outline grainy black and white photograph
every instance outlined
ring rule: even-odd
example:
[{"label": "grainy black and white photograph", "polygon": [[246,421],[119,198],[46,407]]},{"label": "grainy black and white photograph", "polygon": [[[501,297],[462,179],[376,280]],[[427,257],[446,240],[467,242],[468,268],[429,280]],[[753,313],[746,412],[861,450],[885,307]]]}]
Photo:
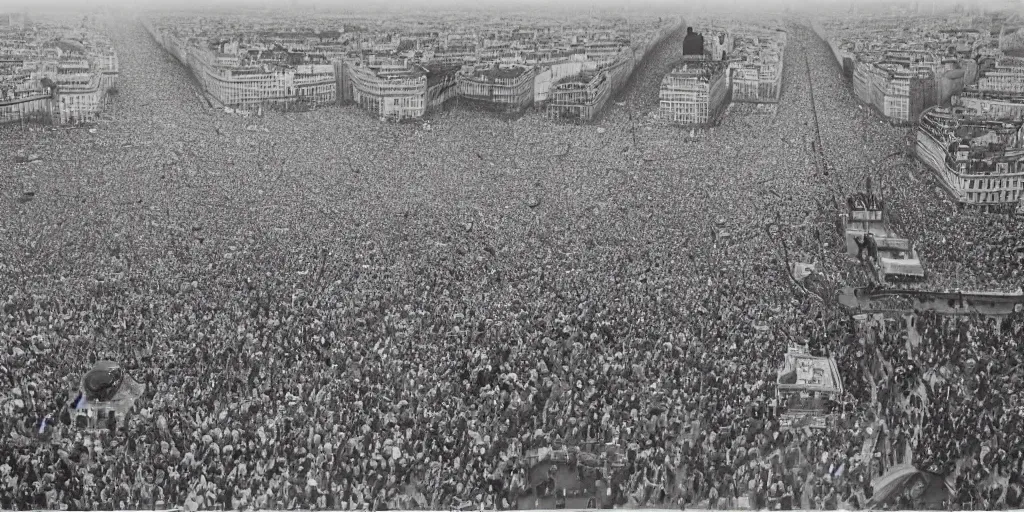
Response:
[{"label": "grainy black and white photograph", "polygon": [[1024,4],[1008,0],[0,0],[0,511],[290,511],[697,510],[1011,510],[1024,508]]}]

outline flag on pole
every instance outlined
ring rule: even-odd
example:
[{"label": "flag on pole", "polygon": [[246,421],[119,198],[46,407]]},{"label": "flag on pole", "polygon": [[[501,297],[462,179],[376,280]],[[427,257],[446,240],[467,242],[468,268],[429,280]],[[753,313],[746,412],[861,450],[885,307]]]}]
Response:
[{"label": "flag on pole", "polygon": [[87,408],[87,400],[84,394],[80,392],[72,403],[71,408],[75,410],[81,410]]}]

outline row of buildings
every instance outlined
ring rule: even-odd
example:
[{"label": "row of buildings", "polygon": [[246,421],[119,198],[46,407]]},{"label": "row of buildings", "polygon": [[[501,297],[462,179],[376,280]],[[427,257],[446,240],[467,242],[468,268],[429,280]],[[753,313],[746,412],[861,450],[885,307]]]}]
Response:
[{"label": "row of buildings", "polygon": [[992,212],[1014,212],[1020,210],[1024,189],[1024,148],[1021,121],[1011,122],[992,118],[961,107],[934,107],[923,114],[916,132],[916,153],[919,159],[935,173],[943,187],[955,201],[962,205]]},{"label": "row of buildings", "polygon": [[922,113],[916,130],[915,147],[918,158],[933,171],[946,191],[958,204],[986,211],[1024,213],[1024,133],[1024,59],[1004,57],[991,62],[984,62],[978,82],[951,98],[950,105],[932,107]]},{"label": "row of buildings", "polygon": [[909,18],[896,16],[838,19],[815,24],[814,29],[829,45],[844,74],[852,81],[854,93],[859,100],[875,109],[892,122],[902,124],[913,124],[927,108],[948,103],[950,98],[978,79],[978,65],[975,59],[981,49],[990,45],[992,39],[986,31],[970,28],[951,28],[946,18]]},{"label": "row of buildings", "polygon": [[[654,46],[681,26],[681,20],[659,18],[600,24],[583,31],[574,26],[527,28],[521,26],[483,27],[473,32],[403,27],[404,33],[392,27],[370,27],[366,30],[309,30],[268,32],[267,26],[237,35],[239,27],[180,18],[168,18],[145,21],[148,32],[172,55],[192,70],[207,91],[211,105],[244,108],[259,105],[305,108],[333,102],[354,103],[380,119],[399,121],[420,118],[455,102],[506,113],[519,113],[530,108],[540,108],[550,118],[586,121],[596,116]],[[219,34],[237,34],[228,38]]]},{"label": "row of buildings", "polygon": [[0,123],[35,121],[49,123],[73,124],[94,121],[99,115],[106,98],[116,87],[119,70],[118,58],[108,41],[79,19],[56,19],[35,20],[22,13],[1,15],[6,24],[0,24]]},{"label": "row of buildings", "polygon": [[1024,104],[1021,100],[1024,94],[1024,59],[1012,57],[1003,57],[998,59],[987,59],[981,62],[980,77],[976,83],[966,86],[961,93],[952,97],[950,102],[955,106],[961,106],[969,110],[995,118],[1007,118],[1018,120],[1024,118]]},{"label": "row of buildings", "polygon": [[1001,48],[1007,44],[1006,28],[992,25],[990,18],[964,18],[954,15],[929,18],[890,17],[826,22],[815,27],[831,46],[839,64],[852,82],[853,90],[858,99],[873,107],[892,122],[915,124],[913,149],[918,159],[930,170],[951,199],[959,206],[991,212],[1024,211],[1024,139],[1021,132],[1024,121],[1024,59],[1005,56]]},{"label": "row of buildings", "polygon": [[703,47],[699,55],[684,55],[684,60],[663,78],[659,93],[659,118],[672,123],[686,125],[708,125],[716,123],[730,101],[768,103],[778,102],[781,94],[782,68],[787,32],[773,28],[752,26],[725,28],[709,23],[696,32],[703,36]]},{"label": "row of buildings", "polygon": [[781,92],[783,60],[787,36],[786,32],[778,28],[749,26],[736,29],[732,50],[728,52],[730,83],[733,101],[766,102],[778,102]]},{"label": "row of buildings", "polygon": [[177,31],[163,28],[147,20],[142,23],[153,37],[176,59],[189,68],[203,88],[212,105],[236,107],[262,105],[301,108],[336,102],[337,86],[333,64],[322,53],[310,52],[283,46],[281,42],[272,40],[261,42],[215,37],[191,37]]}]

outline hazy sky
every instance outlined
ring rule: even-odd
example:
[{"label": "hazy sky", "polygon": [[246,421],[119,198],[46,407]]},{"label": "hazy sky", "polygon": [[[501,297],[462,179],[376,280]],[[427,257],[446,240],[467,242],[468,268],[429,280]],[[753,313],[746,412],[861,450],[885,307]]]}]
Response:
[{"label": "hazy sky", "polygon": [[[122,8],[129,7],[156,7],[169,4],[178,7],[241,7],[266,8],[291,6],[310,7],[327,10],[351,8],[358,9],[374,6],[398,10],[403,8],[431,8],[467,6],[477,9],[492,7],[511,7],[510,3],[525,7],[542,7],[546,5],[555,5],[561,8],[574,6],[603,8],[607,7],[626,6],[634,8],[652,6],[661,9],[674,9],[678,7],[679,12],[690,12],[702,5],[711,5],[718,8],[726,7],[748,12],[753,7],[770,8],[789,6],[793,8],[828,5],[833,6],[847,6],[851,4],[879,4],[877,0],[628,0],[510,0],[436,0],[0,0],[0,12],[13,8],[34,10],[55,8],[86,9],[102,6]],[[962,0],[960,2],[974,5],[995,3],[1005,6],[1010,0]],[[886,0],[888,4],[911,3],[916,0]],[[935,0],[940,5],[953,5],[956,0]],[[929,5],[933,0],[918,0]]]},{"label": "hazy sky", "polygon": [[[193,5],[206,6],[216,5],[261,7],[266,6],[286,6],[294,4],[301,6],[314,6],[326,8],[337,7],[358,7],[375,3],[379,4],[382,0],[0,0],[0,12],[15,5],[20,6],[52,7],[61,6],[87,8],[101,5],[120,6],[155,6],[171,4],[177,6]],[[666,6],[678,6],[682,11],[704,2],[689,0],[513,0],[518,4],[534,6],[575,4],[583,6],[633,6],[651,3]],[[388,4],[398,6],[423,7],[460,4],[482,6],[499,6],[508,4],[510,0],[383,0]],[[782,5],[812,2],[816,4],[829,3],[849,3],[851,0],[716,0],[712,2],[703,0],[716,5]]]}]

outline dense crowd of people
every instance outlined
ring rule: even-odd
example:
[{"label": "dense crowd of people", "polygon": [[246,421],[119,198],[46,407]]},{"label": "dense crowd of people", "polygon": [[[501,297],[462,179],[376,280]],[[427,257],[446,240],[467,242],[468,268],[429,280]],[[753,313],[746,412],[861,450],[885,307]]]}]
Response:
[{"label": "dense crowd of people", "polygon": [[[864,272],[845,252],[833,221],[845,195],[860,189],[873,154],[899,148],[901,132],[857,108],[825,45],[803,27],[792,26],[779,108],[732,114],[690,142],[645,114],[657,109],[657,83],[682,50],[671,44],[642,65],[633,83],[595,126],[557,125],[532,113],[514,122],[456,109],[435,117],[430,127],[380,124],[352,106],[241,119],[206,108],[185,69],[160,50],[138,25],[121,21],[113,37],[122,65],[120,92],[97,132],[3,130],[10,139],[44,155],[41,161],[0,177],[22,200],[5,203],[0,260],[0,340],[0,388],[14,390],[1,404],[6,437],[0,440],[0,509],[134,509],[159,507],[261,509],[531,508],[549,502],[549,474],[541,470],[552,447],[586,447],[598,456],[584,500],[603,506],[814,508],[865,507],[872,498],[871,481],[891,465],[913,462],[941,472],[960,466],[956,506],[1019,502],[1021,481],[999,480],[1003,495],[991,500],[988,484],[1020,470],[1020,417],[1010,400],[1019,390],[1019,317],[995,333],[985,326],[967,327],[969,348],[945,335],[960,325],[924,315],[917,350],[901,352],[898,327],[878,345],[880,363],[867,365],[868,337],[830,300],[837,284],[865,282]],[[998,239],[1014,222],[962,215],[947,207],[905,166],[886,173],[886,204],[894,204],[900,227],[922,242],[922,259],[944,272],[963,272],[980,285],[1020,282],[1012,255]],[[845,383],[836,429],[786,428],[775,406],[775,373],[789,345],[836,357]],[[69,428],[62,421],[82,373],[104,358],[116,361],[147,388],[126,424],[96,432]],[[919,389],[886,365],[948,372],[915,400],[896,392]],[[788,262],[819,262],[818,287],[792,279]],[[555,472],[555,496],[573,483]],[[904,443],[879,443],[880,428]],[[852,122],[863,123],[863,137],[851,137]]]},{"label": "dense crowd of people", "polygon": [[976,315],[959,317],[945,316],[928,311],[905,317],[895,329],[873,324],[866,346],[865,371],[878,381],[878,403],[883,406],[887,427],[889,464],[909,463],[932,474],[944,476],[958,493],[950,500],[961,507],[971,509],[1020,508],[1024,486],[1020,464],[1024,453],[1024,440],[1020,435],[1024,411],[1018,396],[1024,372],[1024,360],[1018,351],[1024,330],[1024,316],[1019,312],[997,319],[986,319]]},{"label": "dense crowd of people", "polygon": [[919,317],[917,328],[922,331],[920,345],[914,356],[922,361],[921,367],[928,368],[941,360],[946,366],[946,372],[936,372],[929,384],[929,395],[936,397],[929,402],[922,442],[927,448],[919,452],[917,464],[933,472],[945,474],[957,472],[956,486],[962,495],[957,497],[962,502],[970,500],[984,508],[1009,506],[1016,508],[1022,504],[1021,487],[1024,483],[1024,406],[1019,397],[1024,366],[1020,345],[1024,335],[1024,315],[1017,313],[997,323],[971,318],[940,317],[932,314]]}]

